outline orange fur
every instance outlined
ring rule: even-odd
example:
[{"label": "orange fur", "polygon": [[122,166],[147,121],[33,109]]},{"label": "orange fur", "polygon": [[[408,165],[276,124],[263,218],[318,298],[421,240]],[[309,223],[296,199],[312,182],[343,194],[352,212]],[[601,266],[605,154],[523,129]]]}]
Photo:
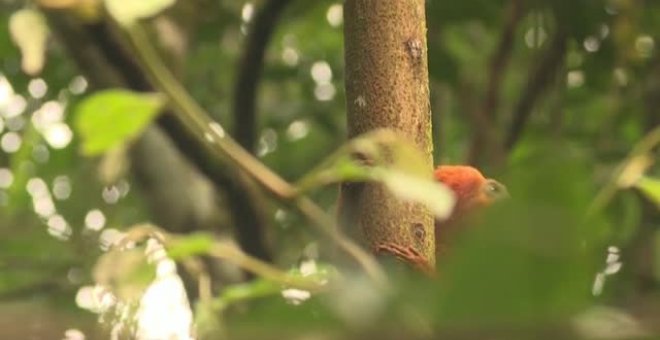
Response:
[{"label": "orange fur", "polygon": [[464,217],[474,210],[492,203],[493,199],[486,194],[485,186],[492,180],[487,178],[477,169],[471,166],[455,165],[444,165],[436,168],[434,172],[434,178],[446,185],[453,191],[456,197],[456,204],[450,217],[446,220],[441,221],[437,220],[435,224],[436,248],[436,253],[441,253],[445,251],[446,246],[455,230],[455,226],[462,223]]}]

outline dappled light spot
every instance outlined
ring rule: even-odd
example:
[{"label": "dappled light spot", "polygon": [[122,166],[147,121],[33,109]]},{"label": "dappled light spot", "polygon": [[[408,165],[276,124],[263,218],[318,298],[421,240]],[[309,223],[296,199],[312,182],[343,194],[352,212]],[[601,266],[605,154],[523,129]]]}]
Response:
[{"label": "dappled light spot", "polygon": [[81,330],[72,328],[73,329],[68,329],[65,331],[63,340],[84,340],[86,339],[85,335]]},{"label": "dappled light spot", "polygon": [[99,246],[101,250],[106,251],[117,244],[125,237],[125,233],[113,228],[108,228],[103,230],[99,236]]},{"label": "dappled light spot", "polygon": [[[309,299],[312,295],[310,291],[305,290],[292,288],[288,288],[281,291],[282,297],[289,303],[294,305],[298,305],[304,302]],[[301,262],[299,268],[300,273],[302,277],[307,277],[318,273],[318,265],[314,259],[310,259]]]},{"label": "dappled light spot", "polygon": [[524,39],[525,43],[528,48],[538,48],[542,46],[547,39],[548,35],[546,31],[543,27],[532,27],[525,32]]},{"label": "dappled light spot", "polygon": [[300,120],[296,120],[289,125],[286,132],[287,136],[289,140],[294,141],[301,139],[307,136],[309,132],[309,125],[306,121]]},{"label": "dappled light spot", "polygon": [[241,17],[244,23],[246,23],[250,22],[254,14],[254,4],[250,2],[246,2],[243,6],[241,12]]},{"label": "dappled light spot", "polygon": [[48,195],[48,188],[44,180],[40,178],[36,177],[28,180],[26,185],[26,189],[30,195],[34,198],[43,197]]},{"label": "dappled light spot", "polygon": [[121,197],[126,197],[130,190],[130,185],[128,181],[124,179],[123,179],[119,181],[118,182],[116,185],[117,188]]},{"label": "dappled light spot", "polygon": [[48,86],[46,82],[41,78],[35,78],[30,81],[28,85],[28,91],[33,98],[38,99],[43,98],[46,94],[48,90]]},{"label": "dappled light spot", "polygon": [[600,296],[603,292],[607,277],[615,274],[619,272],[623,265],[623,264],[620,260],[620,251],[618,247],[614,246],[610,246],[607,251],[608,251],[605,261],[605,267],[602,271],[598,272],[595,276],[594,282],[592,286],[592,294],[595,296]]},{"label": "dappled light spot", "polygon": [[298,305],[307,300],[311,297],[311,293],[309,291],[298,289],[292,288],[287,289],[283,289],[281,293],[283,298],[289,303],[294,305]]},{"label": "dappled light spot", "polygon": [[584,73],[583,71],[579,70],[568,71],[566,78],[566,83],[569,88],[574,88],[579,87],[583,85],[585,80]]},{"label": "dappled light spot", "polygon": [[262,157],[276,150],[277,149],[278,139],[277,133],[274,129],[268,128],[263,131],[260,140],[259,138],[259,143],[257,151],[258,156]]},{"label": "dappled light spot", "polygon": [[598,38],[594,36],[589,36],[583,41],[583,45],[584,49],[588,52],[593,53],[598,51],[600,47],[600,42]]},{"label": "dappled light spot", "polygon": [[0,188],[1,188],[5,189],[10,187],[13,182],[14,178],[13,174],[11,170],[7,168],[0,168]]},{"label": "dappled light spot", "polygon": [[299,54],[297,50],[292,47],[284,47],[282,53],[281,57],[283,62],[287,65],[292,67],[297,65],[299,61]]},{"label": "dappled light spot", "polygon": [[34,210],[36,214],[42,217],[47,218],[55,214],[56,210],[54,203],[50,196],[46,195],[41,197],[33,197],[33,204]]},{"label": "dappled light spot", "polygon": [[6,106],[2,111],[2,115],[6,118],[15,117],[24,113],[27,106],[27,100],[22,96],[17,94],[12,96],[9,102]]},{"label": "dappled light spot", "polygon": [[635,48],[636,50],[642,58],[648,58],[652,56],[655,48],[655,43],[653,37],[646,35],[641,35],[636,38],[635,43]]},{"label": "dappled light spot", "polygon": [[7,153],[13,153],[19,150],[21,146],[22,142],[22,138],[18,133],[14,132],[9,132],[4,135],[0,141],[0,148]]},{"label": "dappled light spot", "polygon": [[62,149],[69,145],[73,137],[73,132],[67,124],[63,123],[56,123],[51,125],[43,131],[44,137],[51,147],[55,149]]},{"label": "dappled light spot", "polygon": [[329,7],[326,14],[326,18],[331,27],[339,27],[343,22],[343,7],[341,3],[335,3]]},{"label": "dappled light spot", "polygon": [[314,81],[318,84],[329,83],[332,79],[332,71],[330,65],[325,61],[317,61],[311,66],[310,71],[311,76]]},{"label": "dappled light spot", "polygon": [[210,124],[209,122],[209,128],[215,133],[218,138],[224,138],[225,136],[225,132],[221,125],[219,123],[215,122],[211,122]]},{"label": "dappled light spot", "polygon": [[628,75],[625,69],[618,67],[620,68],[615,68],[613,72],[614,79],[617,84],[617,85],[622,86],[622,87],[627,85],[628,83]]},{"label": "dappled light spot", "polygon": [[7,105],[8,105],[14,93],[13,87],[6,77],[1,73],[0,74],[0,109],[1,109]]},{"label": "dappled light spot", "polygon": [[102,191],[102,197],[104,201],[105,202],[109,204],[113,204],[117,203],[120,198],[121,194],[118,188],[118,187],[113,185],[113,186],[104,187]]},{"label": "dappled light spot", "polygon": [[138,324],[136,335],[137,339],[192,339],[191,334],[193,322],[193,317],[182,281],[178,275],[174,261],[168,258],[163,245],[154,239],[149,239],[145,252],[149,262],[156,264],[156,278],[149,286],[140,300],[139,306],[136,316]]},{"label": "dappled light spot", "polygon": [[47,222],[48,228],[48,233],[52,236],[60,240],[64,241],[69,239],[72,234],[72,230],[67,221],[60,215],[54,215],[49,218]]},{"label": "dappled light spot", "polygon": [[88,86],[87,80],[82,76],[77,76],[73,78],[68,87],[70,92],[75,95],[79,95],[85,92]]},{"label": "dappled light spot", "polygon": [[47,127],[52,124],[57,123],[62,121],[64,116],[64,110],[65,106],[57,101],[47,101],[37,110],[33,113],[32,118],[32,122],[37,129],[43,129]]},{"label": "dappled light spot", "polygon": [[314,93],[316,98],[320,101],[328,101],[334,98],[335,94],[336,94],[336,90],[335,86],[331,83],[322,83],[316,85]]},{"label": "dappled light spot", "polygon": [[602,24],[599,29],[599,34],[601,39],[604,39],[608,37],[610,33],[610,29],[608,25],[606,24]]},{"label": "dappled light spot", "polygon": [[63,176],[58,176],[53,180],[52,189],[53,194],[56,200],[65,200],[69,198],[72,192],[71,181],[69,177],[65,175],[61,175]]},{"label": "dappled light spot", "polygon": [[100,231],[104,227],[106,222],[106,217],[99,209],[95,209],[88,212],[85,217],[85,228],[96,231]]},{"label": "dappled light spot", "polygon": [[77,306],[83,309],[96,313],[100,313],[115,305],[116,301],[116,297],[106,289],[99,285],[93,285],[95,286],[87,285],[89,286],[84,286],[78,289],[75,299]]}]

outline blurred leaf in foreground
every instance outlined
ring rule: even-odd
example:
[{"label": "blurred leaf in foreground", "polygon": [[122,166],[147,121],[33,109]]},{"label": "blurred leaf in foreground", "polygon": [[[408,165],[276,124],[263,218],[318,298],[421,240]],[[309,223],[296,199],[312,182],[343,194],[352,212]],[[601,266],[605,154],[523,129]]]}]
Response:
[{"label": "blurred leaf in foreground", "polygon": [[74,125],[82,140],[82,152],[89,156],[99,155],[113,148],[134,140],[155,118],[164,104],[164,99],[156,94],[147,94],[115,89],[95,93],[76,106]]},{"label": "blurred leaf in foreground", "polygon": [[660,208],[660,179],[644,176],[639,179],[635,185],[649,200],[653,202]]}]

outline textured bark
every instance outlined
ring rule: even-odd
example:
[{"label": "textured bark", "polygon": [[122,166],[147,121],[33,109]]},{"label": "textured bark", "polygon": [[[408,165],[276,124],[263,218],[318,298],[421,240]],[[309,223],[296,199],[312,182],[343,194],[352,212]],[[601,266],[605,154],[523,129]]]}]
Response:
[{"label": "textured bark", "polygon": [[[344,5],[346,82],[348,136],[352,138],[368,131],[379,128],[393,129],[416,144],[425,153],[429,175],[432,171],[431,117],[429,99],[425,9],[423,0],[347,0]],[[342,223],[351,235],[358,238],[375,252],[389,253],[417,265],[423,264],[433,266],[435,262],[434,246],[433,218],[424,206],[398,200],[381,185],[369,183],[365,184],[345,184],[342,188]]]}]

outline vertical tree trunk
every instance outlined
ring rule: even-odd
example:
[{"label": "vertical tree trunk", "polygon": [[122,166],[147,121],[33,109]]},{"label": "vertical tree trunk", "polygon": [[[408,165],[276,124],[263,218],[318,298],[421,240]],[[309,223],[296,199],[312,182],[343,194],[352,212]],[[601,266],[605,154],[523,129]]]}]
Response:
[{"label": "vertical tree trunk", "polygon": [[[426,154],[429,174],[432,170],[432,148],[427,56],[426,26],[424,0],[347,0],[344,5],[346,82],[348,125],[349,139],[376,128],[389,128],[397,131],[417,145]],[[394,197],[380,184],[345,184],[342,188],[342,224],[375,252],[383,252],[398,256],[416,264],[422,261],[431,266],[435,263],[435,239],[432,216],[424,206],[400,201]]]}]

